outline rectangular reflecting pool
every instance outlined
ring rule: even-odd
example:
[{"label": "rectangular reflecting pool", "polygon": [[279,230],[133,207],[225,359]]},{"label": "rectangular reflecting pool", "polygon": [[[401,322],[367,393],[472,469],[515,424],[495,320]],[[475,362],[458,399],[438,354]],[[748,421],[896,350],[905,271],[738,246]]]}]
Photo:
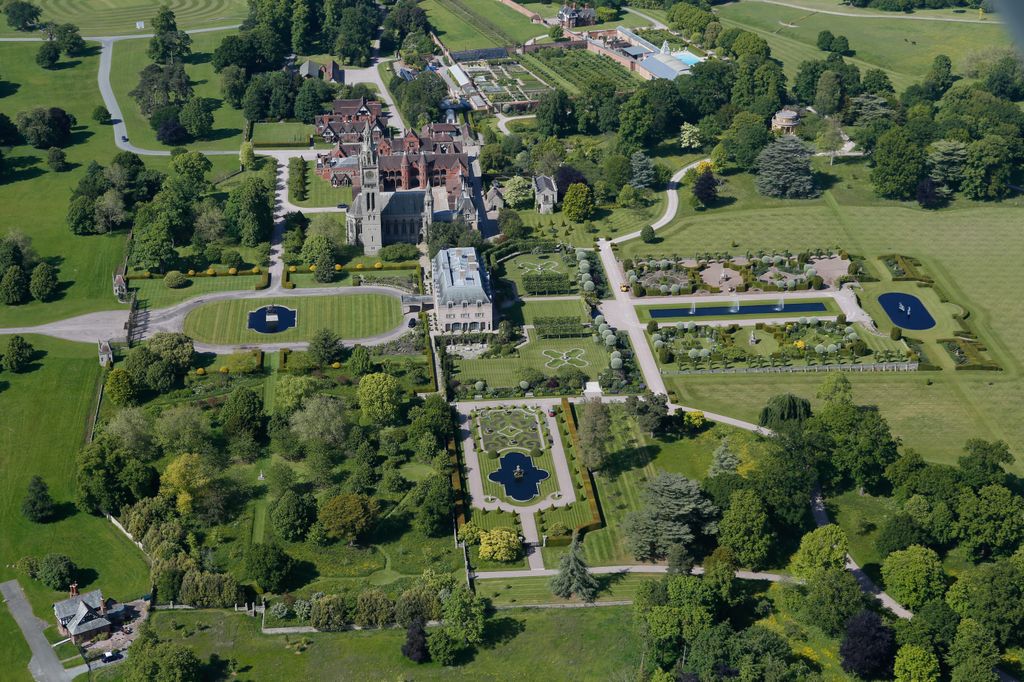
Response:
[{"label": "rectangular reflecting pool", "polygon": [[814,302],[787,302],[781,309],[777,302],[753,303],[741,304],[737,310],[730,304],[700,307],[699,305],[695,307],[690,306],[674,308],[652,308],[647,311],[652,319],[691,317],[701,317],[731,315],[741,315],[772,314],[783,312],[796,314],[805,313],[825,313],[828,309],[824,303],[816,301]]}]

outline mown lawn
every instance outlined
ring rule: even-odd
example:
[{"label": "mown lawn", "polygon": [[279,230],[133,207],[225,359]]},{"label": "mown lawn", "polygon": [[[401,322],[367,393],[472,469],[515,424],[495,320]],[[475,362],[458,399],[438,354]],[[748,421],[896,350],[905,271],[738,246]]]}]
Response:
[{"label": "mown lawn", "polygon": [[20,629],[5,605],[0,607],[0,664],[3,668],[5,677],[13,682],[31,682],[33,678],[28,669],[28,665],[31,658],[31,652],[24,638]]},{"label": "mown lawn", "polygon": [[318,207],[335,207],[341,204],[349,205],[352,201],[352,186],[333,187],[330,182],[318,176],[315,171],[315,162],[307,160],[306,165],[308,170],[306,183],[307,189],[306,199],[297,200],[294,194],[289,189],[289,200],[296,205],[305,208]]},{"label": "mown lawn", "polygon": [[[1006,28],[996,22],[985,24],[898,20],[883,18],[845,17],[761,3],[735,3],[717,10],[726,26],[736,25],[756,32],[768,41],[774,56],[784,62],[790,79],[803,59],[823,59],[828,55],[816,49],[816,39],[819,32],[826,29],[847,37],[854,55],[846,59],[859,66],[862,72],[868,68],[881,68],[887,70],[898,91],[926,74],[934,57],[941,53],[952,58],[954,70],[958,70],[965,55],[979,48],[1011,44]],[[977,13],[969,13],[966,18],[977,18]],[[889,14],[873,10],[873,14]]]},{"label": "mown lawn", "polygon": [[527,301],[516,300],[502,308],[502,316],[517,325],[533,324],[538,317],[577,317],[581,322],[590,321],[587,306],[583,303],[582,299],[545,301],[532,298]]},{"label": "mown lawn", "polygon": [[[508,579],[489,579],[478,577],[477,592],[480,596],[488,598],[497,606],[511,606],[555,603],[560,604],[577,604],[581,602],[576,599],[564,599],[552,594],[550,587],[551,577],[532,577]],[[622,574],[599,574],[594,576],[599,584],[599,591],[596,602],[631,600],[635,597],[639,584],[652,578],[660,578],[661,574],[620,573]]]},{"label": "mown lawn", "polygon": [[[79,27],[83,35],[98,36],[144,34],[152,31],[151,22],[156,13],[157,5],[141,0],[79,0],[75,2],[63,2],[59,0],[40,0],[34,3],[42,10],[42,19],[59,23],[73,23]],[[236,24],[246,17],[246,3],[242,0],[169,0],[163,3],[174,11],[179,29],[185,30],[206,27]],[[30,34],[14,31],[4,22],[0,28],[0,34],[7,36],[25,36]],[[146,22],[143,28],[136,28],[136,21]]]},{"label": "mown lawn", "polygon": [[[221,94],[221,76],[214,71],[211,61],[212,53],[228,33],[226,30],[192,35],[192,54],[186,61],[185,68],[192,84],[195,96],[208,99],[214,108],[214,126],[209,136],[188,145],[190,149],[205,150],[238,150],[242,141],[244,122],[243,114],[223,101]],[[154,131],[129,94],[138,84],[139,74],[151,61],[147,55],[148,39],[120,41],[114,44],[112,57],[113,63],[111,83],[125,119],[130,140],[137,146],[149,149],[171,149],[172,147],[158,142]]]},{"label": "mown lawn", "polygon": [[[330,328],[343,338],[354,339],[372,336],[389,331],[401,322],[402,316],[400,304],[394,297],[377,294],[359,294],[347,296],[326,296],[322,297],[249,299],[214,302],[200,307],[190,313],[185,319],[184,332],[201,343],[234,344],[308,340],[316,330]],[[270,304],[285,306],[298,311],[295,327],[272,335],[261,334],[247,328],[248,312]]]},{"label": "mown lawn", "polygon": [[[861,162],[840,163],[831,169],[819,159],[817,169],[830,175],[830,187],[821,198],[801,202],[772,200],[740,193],[735,203],[698,214],[683,213],[672,225],[658,231],[660,242],[650,246],[637,239],[620,246],[619,258],[647,255],[686,256],[705,251],[735,253],[839,247],[868,258],[870,269],[883,276],[879,255],[898,253],[918,258],[949,300],[969,310],[971,324],[1003,371],[850,374],[857,402],[877,405],[903,443],[932,461],[953,462],[960,454],[967,438],[1005,439],[1013,452],[1024,452],[1024,424],[1016,416],[1016,405],[1024,404],[1024,351],[1016,340],[1024,337],[1024,300],[1012,294],[1018,288],[1019,218],[1024,201],[1020,197],[989,204],[959,200],[942,211],[923,211],[916,204],[876,199],[867,184],[868,168]],[[680,403],[753,421],[769,396],[788,391],[811,398],[822,377],[786,375],[669,378],[669,388],[677,392]],[[749,183],[740,176],[731,176],[726,194]],[[1019,458],[1011,470],[1024,473],[1024,460]],[[949,309],[931,310],[937,319]],[[885,317],[878,321],[887,330]]]},{"label": "mown lawn", "polygon": [[[554,670],[560,680],[626,679],[634,677],[641,661],[641,646],[630,621],[630,607],[606,607],[590,609],[513,610],[500,612],[487,621],[484,644],[473,654],[449,668],[433,663],[417,665],[399,653],[406,636],[404,629],[337,633],[316,633],[304,636],[310,646],[300,654],[287,647],[297,636],[261,636],[258,620],[228,611],[158,612],[152,616],[159,636],[191,646],[203,661],[215,653],[222,659],[233,658],[249,678],[269,682],[301,679],[316,680],[337,679],[340,670],[346,679],[367,680],[414,678],[418,680],[550,680]],[[95,677],[106,682],[122,679],[121,666],[113,666]],[[176,631],[171,624],[183,626]]]},{"label": "mown lawn", "polygon": [[[0,186],[0,234],[18,230],[30,237],[35,251],[58,268],[61,291],[56,300],[46,303],[33,302],[19,306],[0,306],[0,327],[38,324],[98,310],[119,308],[111,290],[111,275],[124,257],[125,233],[88,236],[71,235],[66,225],[66,215],[71,193],[92,160],[107,166],[117,151],[110,126],[97,125],[91,118],[93,109],[102,103],[96,83],[98,64],[98,46],[85,56],[63,61],[62,67],[54,70],[41,69],[34,61],[38,46],[32,43],[1,43],[0,50],[3,83],[0,87],[0,108],[13,119],[18,112],[39,106],[60,106],[76,117],[79,125],[73,132],[70,145],[65,148],[72,169],[62,173],[52,172],[46,164],[46,151],[24,146],[3,149],[5,174]],[[238,162],[233,156],[212,157],[214,166],[209,176],[213,178]],[[167,171],[169,157],[143,157],[147,167]]]},{"label": "mown lawn", "polygon": [[[134,599],[149,591],[148,567],[141,553],[105,519],[80,512],[74,507],[77,452],[83,444],[87,422],[93,408],[102,371],[97,362],[95,346],[58,341],[42,337],[28,337],[39,353],[30,371],[20,374],[4,373],[0,379],[0,488],[0,580],[17,579],[22,583],[37,616],[50,620],[52,602],[62,597],[64,590],[54,591],[11,568],[21,556],[40,556],[50,553],[65,553],[79,566],[78,583],[83,590],[102,588],[105,595],[119,599]],[[19,508],[32,475],[42,475],[59,507],[60,519],[46,524],[33,524],[23,517]],[[0,337],[0,346],[6,343],[7,337]]]}]

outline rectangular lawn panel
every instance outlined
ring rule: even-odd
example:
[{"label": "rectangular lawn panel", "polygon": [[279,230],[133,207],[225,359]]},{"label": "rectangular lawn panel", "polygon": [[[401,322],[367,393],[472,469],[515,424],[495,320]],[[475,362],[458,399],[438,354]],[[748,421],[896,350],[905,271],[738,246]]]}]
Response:
[{"label": "rectangular lawn panel", "polygon": [[[185,321],[185,333],[198,341],[217,344],[245,344],[287,342],[308,340],[318,329],[329,328],[343,338],[354,339],[369,337],[389,331],[397,326],[402,320],[401,306],[396,298],[379,294],[357,294],[359,295],[247,299],[214,302],[200,307],[189,313]],[[297,310],[296,327],[274,334],[262,334],[247,328],[248,312],[273,304]]]},{"label": "rectangular lawn panel", "polygon": [[[336,207],[340,204],[352,204],[352,186],[333,187],[329,181],[323,179],[315,173],[315,162],[307,160],[307,197],[298,201],[290,191],[289,200],[298,206],[306,208]],[[343,216],[342,209],[339,209],[338,217]]]}]

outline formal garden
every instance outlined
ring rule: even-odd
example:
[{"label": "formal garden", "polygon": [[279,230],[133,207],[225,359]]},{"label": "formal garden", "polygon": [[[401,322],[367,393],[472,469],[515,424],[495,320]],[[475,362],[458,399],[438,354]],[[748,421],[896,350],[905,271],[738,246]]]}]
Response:
[{"label": "formal garden", "polygon": [[523,65],[512,59],[500,59],[498,60],[466,61],[459,64],[478,90],[488,101],[497,106],[512,102],[525,102],[536,101],[545,93],[550,91],[551,87],[532,73]]},{"label": "formal garden", "polygon": [[483,407],[470,414],[474,424],[473,438],[480,464],[480,473],[485,493],[484,503],[490,502],[492,497],[514,505],[533,504],[544,500],[559,490],[551,449],[553,436],[549,432],[543,413],[539,408]]},{"label": "formal garden", "polygon": [[838,366],[872,366],[878,364],[918,363],[920,357],[902,340],[869,331],[863,325],[807,317],[776,324],[759,323],[754,326],[710,326],[689,322],[678,322],[648,335],[660,368],[668,373],[716,370],[757,370]]}]

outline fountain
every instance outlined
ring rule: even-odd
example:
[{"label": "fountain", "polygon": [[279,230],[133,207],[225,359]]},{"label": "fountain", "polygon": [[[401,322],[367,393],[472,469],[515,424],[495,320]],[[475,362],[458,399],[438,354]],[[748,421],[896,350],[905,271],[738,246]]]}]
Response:
[{"label": "fountain", "polygon": [[734,295],[732,298],[732,303],[730,309],[730,313],[738,313],[740,309],[740,302],[738,296]]},{"label": "fountain", "polygon": [[270,304],[248,313],[248,328],[260,333],[269,334],[278,333],[294,327],[296,323],[296,310],[279,305]]},{"label": "fountain", "polygon": [[784,310],[785,305],[785,301],[783,297],[780,297],[778,301],[777,305],[775,309],[780,312]]},{"label": "fountain", "polygon": [[513,473],[514,478],[517,482],[521,481],[524,477],[525,473],[520,465],[517,465]]},{"label": "fountain", "polygon": [[691,303],[690,311],[689,315],[695,315],[696,313],[696,300]]}]

